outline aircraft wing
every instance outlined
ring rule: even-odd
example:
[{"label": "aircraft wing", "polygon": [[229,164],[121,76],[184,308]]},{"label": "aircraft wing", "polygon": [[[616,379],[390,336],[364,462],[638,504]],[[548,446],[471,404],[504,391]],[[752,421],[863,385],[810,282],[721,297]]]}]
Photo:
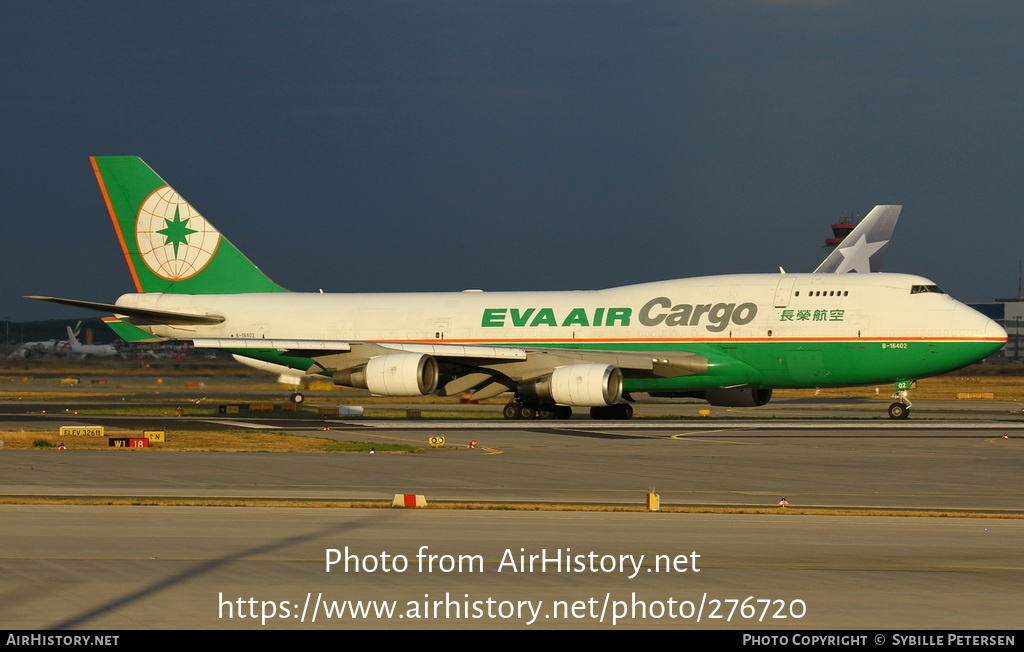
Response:
[{"label": "aircraft wing", "polygon": [[667,378],[706,373],[709,359],[698,354],[678,351],[632,351],[510,347],[437,343],[262,339],[197,338],[191,341],[195,347],[228,350],[239,355],[259,357],[260,353],[278,353],[284,362],[289,358],[309,358],[313,363],[306,373],[330,372],[337,380],[346,378],[345,374],[364,366],[372,359],[398,354],[411,354],[431,357],[436,360],[445,374],[455,378],[440,390],[442,395],[450,395],[477,388],[474,399],[488,398],[515,388],[517,383],[542,378],[557,368],[585,364],[615,366],[627,377]]},{"label": "aircraft wing", "polygon": [[835,250],[831,252],[821,264],[815,269],[813,273],[841,273],[854,272],[865,273],[881,271],[881,267],[888,244],[902,208],[900,205],[878,205],[864,217]]},{"label": "aircraft wing", "polygon": [[559,361],[565,364],[584,362],[605,362],[627,370],[655,372],[658,367],[675,367],[690,373],[670,373],[671,377],[703,371],[701,362],[707,359],[696,354],[674,351],[629,351],[529,348],[431,343],[385,342],[330,340],[246,339],[214,338],[195,338],[190,340],[196,348],[243,350],[283,351],[286,357],[307,357],[317,360],[336,354],[355,353],[378,355],[394,352],[406,352],[427,354],[445,361],[470,363],[523,362],[542,356],[550,362]]},{"label": "aircraft wing", "polygon": [[[450,395],[475,389],[473,399],[485,399],[509,391],[517,391],[522,383],[545,383],[548,378],[558,376],[564,379],[569,367],[592,378],[614,376],[620,378],[670,378],[708,373],[710,364],[707,356],[685,351],[634,351],[476,345],[438,342],[408,342],[250,338],[191,338],[194,347],[221,349],[259,361],[294,368],[305,373],[331,375],[337,384],[357,387],[382,388],[392,395],[420,395],[434,393],[440,375],[453,378],[438,391],[440,395]],[[201,325],[222,323],[225,319],[222,315],[172,312],[69,299],[35,296],[30,298],[126,316],[134,326],[145,324]],[[398,390],[388,383],[398,383]]]}]

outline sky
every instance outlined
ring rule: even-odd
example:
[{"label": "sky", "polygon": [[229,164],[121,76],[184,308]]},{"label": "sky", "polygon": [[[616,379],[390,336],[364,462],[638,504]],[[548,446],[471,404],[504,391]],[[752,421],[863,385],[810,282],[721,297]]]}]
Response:
[{"label": "sky", "polygon": [[0,246],[0,319],[74,318],[82,311],[20,298],[29,293],[110,302],[133,287],[87,159],[89,155],[139,155],[276,282],[292,290],[342,292],[587,289],[711,274],[814,270],[835,217],[866,214],[875,204],[904,204],[884,270],[921,274],[966,302],[1017,295],[1024,193],[1024,4],[1007,0],[860,1],[856,0],[479,1],[140,2],[136,1],[10,3],[0,24],[0,118],[4,133],[0,180],[7,206]]}]

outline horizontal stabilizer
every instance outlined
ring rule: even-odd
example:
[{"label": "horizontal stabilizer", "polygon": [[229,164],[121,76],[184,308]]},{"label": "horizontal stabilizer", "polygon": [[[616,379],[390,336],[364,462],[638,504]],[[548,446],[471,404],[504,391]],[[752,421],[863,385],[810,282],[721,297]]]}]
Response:
[{"label": "horizontal stabilizer", "polygon": [[109,304],[51,297],[35,296],[26,296],[25,298],[40,300],[67,306],[121,315],[150,322],[174,325],[213,325],[225,322],[225,317],[218,315],[199,315],[120,306],[115,304]]}]

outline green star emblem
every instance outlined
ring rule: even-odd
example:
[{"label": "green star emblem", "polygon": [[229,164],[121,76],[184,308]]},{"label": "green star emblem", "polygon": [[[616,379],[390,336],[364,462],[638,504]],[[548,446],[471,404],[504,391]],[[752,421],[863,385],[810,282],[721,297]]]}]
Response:
[{"label": "green star emblem", "polygon": [[183,222],[180,217],[179,208],[176,206],[173,221],[164,217],[166,227],[156,232],[165,236],[166,239],[163,245],[172,244],[174,251],[174,257],[177,258],[180,244],[188,244],[187,239],[188,235],[198,231],[188,228],[187,224],[190,218],[186,218]]}]

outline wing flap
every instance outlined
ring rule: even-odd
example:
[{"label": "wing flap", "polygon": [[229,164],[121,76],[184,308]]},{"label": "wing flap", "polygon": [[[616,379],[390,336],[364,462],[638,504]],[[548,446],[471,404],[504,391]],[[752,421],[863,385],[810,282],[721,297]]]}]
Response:
[{"label": "wing flap", "polygon": [[233,350],[256,349],[267,351],[285,351],[287,355],[301,357],[312,357],[326,353],[346,352],[351,350],[352,342],[343,340],[300,340],[296,339],[256,338],[237,339],[231,338],[191,338],[192,345],[196,348],[228,349]]},{"label": "wing flap", "polygon": [[556,366],[577,363],[604,363],[614,365],[626,373],[633,372],[642,376],[671,377],[706,373],[708,366],[708,359],[704,356],[694,353],[678,351],[643,351],[543,349],[528,351],[534,355],[542,355],[550,357]]},{"label": "wing flap", "polygon": [[292,356],[310,354],[305,357],[313,357],[329,352],[345,352],[361,347],[375,351],[374,355],[399,351],[425,354],[440,358],[449,358],[483,360],[526,360],[527,352],[520,348],[424,343],[390,342],[367,342],[347,340],[312,340],[261,338],[235,339],[229,338],[191,338],[194,347],[200,348],[281,350]]}]

